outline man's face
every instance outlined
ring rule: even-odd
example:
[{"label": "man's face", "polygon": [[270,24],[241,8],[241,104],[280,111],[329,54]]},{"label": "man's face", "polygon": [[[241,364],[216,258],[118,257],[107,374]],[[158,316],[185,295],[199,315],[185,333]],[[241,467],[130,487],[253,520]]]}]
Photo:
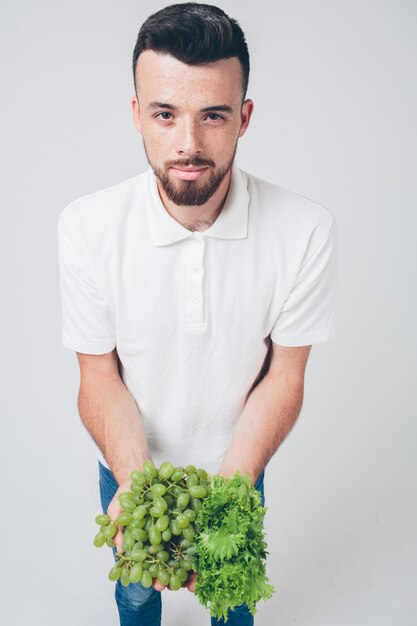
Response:
[{"label": "man's face", "polygon": [[203,65],[187,65],[170,55],[157,53],[147,49],[139,57],[136,70],[136,76],[138,93],[132,100],[135,126],[142,135],[147,159],[167,197],[177,205],[204,205],[218,188],[230,170],[235,156],[238,138],[246,131],[253,108],[253,101],[247,100],[242,104],[242,93],[241,88],[242,72],[239,60],[235,57]]}]

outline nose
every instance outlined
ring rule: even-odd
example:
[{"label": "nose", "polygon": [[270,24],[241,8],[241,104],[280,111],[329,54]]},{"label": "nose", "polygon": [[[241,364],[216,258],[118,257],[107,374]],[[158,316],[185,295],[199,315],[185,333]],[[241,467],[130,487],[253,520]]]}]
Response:
[{"label": "nose", "polygon": [[197,123],[191,119],[183,119],[177,126],[177,138],[176,136],[177,148],[176,150],[178,155],[190,157],[194,155],[198,155],[202,153],[202,145],[200,132]]}]

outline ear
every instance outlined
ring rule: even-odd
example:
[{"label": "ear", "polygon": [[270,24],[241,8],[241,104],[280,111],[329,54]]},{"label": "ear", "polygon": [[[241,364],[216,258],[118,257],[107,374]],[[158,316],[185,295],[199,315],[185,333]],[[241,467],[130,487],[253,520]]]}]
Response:
[{"label": "ear", "polygon": [[250,99],[246,99],[242,105],[241,118],[241,125],[239,133],[239,137],[243,136],[247,129],[254,107],[254,102]]},{"label": "ear", "polygon": [[133,120],[135,126],[137,130],[141,135],[142,132],[141,127],[140,114],[140,110],[138,100],[136,95],[134,95],[131,102],[132,106]]}]

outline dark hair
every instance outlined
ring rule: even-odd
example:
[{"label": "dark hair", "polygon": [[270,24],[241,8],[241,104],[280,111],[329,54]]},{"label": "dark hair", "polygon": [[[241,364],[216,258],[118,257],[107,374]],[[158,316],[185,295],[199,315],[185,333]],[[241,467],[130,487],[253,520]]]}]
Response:
[{"label": "dark hair", "polygon": [[133,54],[133,75],[136,92],[136,66],[139,55],[145,50],[151,50],[161,53],[169,54],[181,61],[190,65],[203,64],[237,56],[242,66],[242,86],[243,100],[245,99],[248,83],[250,66],[248,49],[244,34],[236,20],[227,16],[225,12],[216,6],[191,2],[175,4],[166,7],[147,18],[140,29]]}]

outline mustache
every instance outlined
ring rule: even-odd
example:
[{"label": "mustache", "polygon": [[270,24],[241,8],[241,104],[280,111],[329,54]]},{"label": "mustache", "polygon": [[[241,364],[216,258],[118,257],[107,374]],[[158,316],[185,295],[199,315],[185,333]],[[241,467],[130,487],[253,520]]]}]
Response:
[{"label": "mustache", "polygon": [[210,166],[214,167],[215,163],[211,160],[207,159],[203,159],[199,157],[191,157],[181,161],[171,161],[167,163],[167,167],[189,167]]}]

